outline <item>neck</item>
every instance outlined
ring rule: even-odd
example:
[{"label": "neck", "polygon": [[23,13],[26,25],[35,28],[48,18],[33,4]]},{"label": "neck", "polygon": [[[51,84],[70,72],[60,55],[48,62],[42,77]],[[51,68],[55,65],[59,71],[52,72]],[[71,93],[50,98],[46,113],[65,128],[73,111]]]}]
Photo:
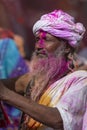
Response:
[{"label": "neck", "polygon": [[49,80],[49,85],[50,85],[55,82],[61,78],[65,76],[69,73],[70,73],[70,70],[68,68],[68,62],[64,59],[62,59],[61,67],[58,73],[57,73],[52,77],[51,78],[50,82]]}]

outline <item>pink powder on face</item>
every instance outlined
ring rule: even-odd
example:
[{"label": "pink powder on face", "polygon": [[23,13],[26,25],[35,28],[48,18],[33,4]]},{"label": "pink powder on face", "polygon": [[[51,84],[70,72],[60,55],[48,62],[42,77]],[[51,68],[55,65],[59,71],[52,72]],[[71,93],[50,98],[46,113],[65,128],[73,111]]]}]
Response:
[{"label": "pink powder on face", "polygon": [[50,84],[59,79],[64,75],[66,75],[66,74],[68,70],[67,61],[62,57],[55,57],[55,56],[51,54],[50,56],[49,54],[47,58],[42,58],[37,60],[37,62],[35,62],[34,68],[34,72],[37,73],[41,71],[43,71],[43,72],[47,74],[45,75],[49,75],[46,77],[50,78],[51,81]]},{"label": "pink powder on face", "polygon": [[39,35],[40,38],[39,43],[40,47],[42,47],[43,49],[44,45],[44,41],[46,38],[46,33],[48,33],[42,30],[40,30]]}]

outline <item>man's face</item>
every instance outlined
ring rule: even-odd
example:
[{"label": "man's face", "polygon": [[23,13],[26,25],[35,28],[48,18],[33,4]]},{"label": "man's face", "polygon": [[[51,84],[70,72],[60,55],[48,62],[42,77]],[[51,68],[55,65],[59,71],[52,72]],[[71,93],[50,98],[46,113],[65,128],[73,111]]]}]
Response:
[{"label": "man's face", "polygon": [[[36,40],[35,51],[32,57],[32,59],[30,65],[31,68],[30,69],[34,76],[39,78],[36,79],[41,79],[42,81],[42,85],[40,86],[39,84],[34,87],[31,88],[33,88],[32,93],[31,95],[32,99],[36,99],[42,92],[46,87],[47,82],[49,82],[49,84],[51,84],[55,81],[61,77],[66,73],[68,69],[67,68],[67,62],[61,50],[65,51],[64,50],[64,46],[65,48],[64,44],[63,40],[55,37],[43,31],[42,31],[36,35]],[[61,43],[62,41],[63,43]]]},{"label": "man's face", "polygon": [[35,38],[36,38],[36,42],[35,47],[36,55],[42,57],[47,54],[49,53],[50,54],[54,54],[54,53],[56,50],[61,44],[61,40],[60,39],[55,37],[50,34],[43,31],[42,31],[38,33]]},{"label": "man's face", "polygon": [[[39,32],[36,36],[36,40],[35,51],[32,56],[31,63],[31,71],[35,71],[35,69],[37,73],[37,71],[39,72],[40,70],[44,70],[44,72],[49,70],[51,73],[52,71],[52,76],[55,71],[54,70],[54,69],[58,71],[60,70],[57,70],[61,68],[61,63],[63,63],[63,60],[65,61],[65,58],[63,54],[64,54],[64,47],[65,47],[64,45],[65,41],[63,41],[63,39],[56,38],[56,37],[43,31]],[[67,63],[64,63],[64,65],[65,64]],[[51,70],[48,69],[50,68]]]}]

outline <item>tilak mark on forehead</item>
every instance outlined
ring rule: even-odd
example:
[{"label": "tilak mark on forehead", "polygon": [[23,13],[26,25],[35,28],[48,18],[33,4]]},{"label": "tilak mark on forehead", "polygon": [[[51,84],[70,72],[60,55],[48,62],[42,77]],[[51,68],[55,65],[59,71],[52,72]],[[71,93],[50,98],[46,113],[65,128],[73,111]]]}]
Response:
[{"label": "tilak mark on forehead", "polygon": [[40,45],[43,45],[44,41],[45,38],[46,40],[46,34],[48,33],[42,30],[39,31],[39,36],[40,40],[39,41]]}]

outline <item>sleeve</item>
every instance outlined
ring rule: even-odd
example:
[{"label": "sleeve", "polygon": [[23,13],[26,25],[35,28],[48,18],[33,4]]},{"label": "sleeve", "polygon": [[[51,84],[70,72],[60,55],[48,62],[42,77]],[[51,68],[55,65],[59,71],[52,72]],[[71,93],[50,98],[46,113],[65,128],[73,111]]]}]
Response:
[{"label": "sleeve", "polygon": [[87,77],[85,78],[82,79],[82,78],[76,81],[78,82],[74,83],[73,84],[69,89],[62,97],[56,107],[57,107],[60,113],[63,120],[64,130],[87,130],[86,127],[87,129]]}]

